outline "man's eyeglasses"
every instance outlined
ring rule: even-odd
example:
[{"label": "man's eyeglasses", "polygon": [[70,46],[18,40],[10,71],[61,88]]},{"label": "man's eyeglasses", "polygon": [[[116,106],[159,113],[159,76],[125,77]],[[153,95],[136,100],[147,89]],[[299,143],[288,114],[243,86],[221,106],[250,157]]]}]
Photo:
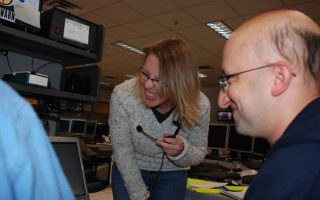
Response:
[{"label": "man's eyeglasses", "polygon": [[142,67],[140,67],[137,71],[139,74],[140,79],[144,82],[149,81],[147,80],[151,80],[152,83],[154,87],[160,87],[161,85],[161,84],[160,80],[151,78],[148,73],[144,71]]},{"label": "man's eyeglasses", "polygon": [[[229,88],[230,84],[228,82],[229,79],[231,78],[239,75],[242,74],[253,71],[269,67],[273,66],[276,63],[271,63],[273,64],[270,64],[259,67],[247,70],[232,74],[226,75],[224,75],[218,78],[219,86],[220,86],[222,90],[227,90]],[[296,75],[295,73],[291,74],[295,77]]]}]

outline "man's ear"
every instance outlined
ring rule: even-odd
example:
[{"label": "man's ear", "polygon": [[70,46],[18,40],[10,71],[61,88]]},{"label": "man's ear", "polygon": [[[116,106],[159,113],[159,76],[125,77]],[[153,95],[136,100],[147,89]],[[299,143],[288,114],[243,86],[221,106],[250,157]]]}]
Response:
[{"label": "man's ear", "polygon": [[294,75],[291,65],[287,63],[283,62],[279,62],[275,64],[274,64],[272,68],[274,75],[273,85],[272,88],[271,92],[272,96],[278,96],[285,92],[288,88],[290,84],[291,80]]}]

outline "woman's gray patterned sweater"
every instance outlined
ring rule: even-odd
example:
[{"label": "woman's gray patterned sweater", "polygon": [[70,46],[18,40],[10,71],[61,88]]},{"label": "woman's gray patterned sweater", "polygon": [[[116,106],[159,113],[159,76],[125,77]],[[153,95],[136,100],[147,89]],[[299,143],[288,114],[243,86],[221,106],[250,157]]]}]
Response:
[{"label": "woman's gray patterned sweater", "polygon": [[[164,133],[173,134],[177,127],[172,124],[174,116],[174,112],[163,122],[159,123],[150,108],[146,107],[142,101],[134,95],[134,86],[137,80],[134,78],[116,86],[111,96],[109,119],[110,133],[113,151],[113,161],[116,163],[125,183],[126,188],[132,200],[142,200],[148,198],[149,193],[145,185],[139,170],[159,171],[163,151],[151,140],[135,129],[139,124],[146,133],[155,138],[162,139]],[[201,92],[200,109],[201,107],[201,118],[200,125],[193,126],[187,133],[180,130],[179,134],[183,139],[184,145],[184,149],[182,153],[175,157],[165,156],[162,171],[187,170],[191,165],[195,165],[199,163],[203,160],[206,152],[208,128],[210,115],[210,104],[207,97]]]}]

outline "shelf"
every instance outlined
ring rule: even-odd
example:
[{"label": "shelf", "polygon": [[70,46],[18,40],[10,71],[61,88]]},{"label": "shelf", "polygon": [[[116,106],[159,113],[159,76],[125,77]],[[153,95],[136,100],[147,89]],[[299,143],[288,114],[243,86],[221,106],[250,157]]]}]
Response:
[{"label": "shelf", "polygon": [[[99,43],[98,52],[94,53],[78,48],[55,41],[45,38],[38,36],[38,35],[26,32],[0,24],[0,48],[10,51],[34,57],[61,64],[65,66],[84,64],[92,63],[96,63],[101,60],[102,52],[102,44]],[[103,28],[102,26],[100,34],[103,34]]]},{"label": "shelf", "polygon": [[80,101],[93,102],[97,101],[97,97],[95,97],[87,95],[78,94],[69,92],[61,91],[53,89],[49,89],[40,87],[25,85],[15,83],[7,82],[7,83],[17,91],[22,94],[33,94],[47,96],[59,97],[61,98],[75,100]]}]

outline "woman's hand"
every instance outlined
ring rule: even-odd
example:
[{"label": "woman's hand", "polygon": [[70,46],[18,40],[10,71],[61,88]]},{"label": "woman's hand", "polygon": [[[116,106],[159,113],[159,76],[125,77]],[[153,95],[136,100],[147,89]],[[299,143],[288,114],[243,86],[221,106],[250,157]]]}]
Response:
[{"label": "woman's hand", "polygon": [[157,139],[156,144],[160,146],[167,155],[172,156],[176,156],[180,154],[183,150],[184,148],[184,144],[180,136],[178,135],[174,138],[169,136],[172,136],[169,134],[164,134],[164,138],[162,140],[158,140]]}]

